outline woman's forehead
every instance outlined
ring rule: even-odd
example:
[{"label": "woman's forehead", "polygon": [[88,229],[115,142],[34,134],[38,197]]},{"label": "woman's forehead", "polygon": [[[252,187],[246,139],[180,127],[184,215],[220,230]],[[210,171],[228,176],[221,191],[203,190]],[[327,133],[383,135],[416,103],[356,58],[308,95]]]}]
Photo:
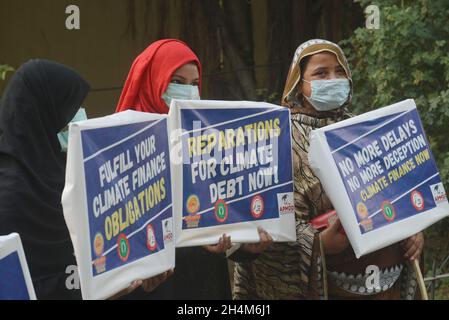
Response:
[{"label": "woman's forehead", "polygon": [[320,52],[310,56],[309,60],[308,65],[326,65],[327,67],[334,66],[340,66],[340,64],[337,59],[336,55],[330,52]]},{"label": "woman's forehead", "polygon": [[192,62],[193,63],[188,63],[182,66],[174,72],[174,75],[190,75],[188,76],[197,75],[198,77],[199,73],[198,68],[196,64]]}]

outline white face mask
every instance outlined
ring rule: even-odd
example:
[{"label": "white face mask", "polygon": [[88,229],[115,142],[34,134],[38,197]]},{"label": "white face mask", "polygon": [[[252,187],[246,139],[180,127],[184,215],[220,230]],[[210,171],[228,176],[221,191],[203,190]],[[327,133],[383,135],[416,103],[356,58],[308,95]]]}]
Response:
[{"label": "white face mask", "polygon": [[170,109],[171,100],[175,99],[180,100],[201,100],[198,86],[178,84],[170,83],[166,91],[162,97],[165,102]]},{"label": "white face mask", "polygon": [[348,79],[332,79],[328,80],[314,80],[310,82],[305,80],[302,81],[311,84],[311,97],[304,96],[314,108],[318,111],[328,111],[336,109],[340,107],[348,101],[351,89],[350,83]]},{"label": "white face mask", "polygon": [[[67,152],[68,148],[68,142],[69,134],[68,130],[64,130],[57,134],[61,149],[62,152]],[[69,124],[85,120],[88,120],[86,112],[84,108],[80,108],[74,117],[70,122]]]}]

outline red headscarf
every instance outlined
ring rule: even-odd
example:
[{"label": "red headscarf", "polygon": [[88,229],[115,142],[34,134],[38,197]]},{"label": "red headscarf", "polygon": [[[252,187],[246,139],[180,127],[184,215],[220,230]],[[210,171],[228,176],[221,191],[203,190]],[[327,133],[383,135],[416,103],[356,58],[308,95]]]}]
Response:
[{"label": "red headscarf", "polygon": [[184,42],[173,39],[165,39],[153,43],[141,54],[137,57],[132,66],[127,79],[117,107],[116,112],[120,112],[130,109],[138,111],[162,114],[167,114],[169,110],[162,96],[166,91],[174,72],[185,64],[192,63],[196,63],[200,75],[199,88],[201,93],[201,83],[202,67],[198,58],[188,46]]}]

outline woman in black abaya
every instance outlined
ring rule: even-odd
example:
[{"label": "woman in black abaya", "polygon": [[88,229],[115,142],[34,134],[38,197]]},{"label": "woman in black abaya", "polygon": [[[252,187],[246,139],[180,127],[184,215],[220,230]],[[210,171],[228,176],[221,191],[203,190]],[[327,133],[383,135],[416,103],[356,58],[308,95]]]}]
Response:
[{"label": "woman in black abaya", "polygon": [[[81,299],[81,293],[77,285],[76,262],[69,233],[64,220],[61,202],[61,196],[65,182],[65,155],[57,135],[75,116],[90,89],[86,81],[72,69],[54,62],[43,60],[31,60],[23,65],[12,77],[0,102],[0,235],[7,235],[16,231],[21,238],[36,293],[38,299]],[[146,296],[172,273],[168,272],[148,279],[135,281],[126,289],[111,298],[117,298],[127,295],[139,288],[134,297]]]},{"label": "woman in black abaya", "polygon": [[70,121],[78,111],[89,90],[89,84],[74,71],[60,64],[42,60],[31,60],[25,64],[15,73],[5,91],[0,104],[0,236],[15,232],[20,234],[38,299],[80,299],[80,290],[70,290],[66,287],[67,267],[76,265],[72,244],[63,216],[61,201],[61,194],[64,187],[65,169],[65,155],[61,150],[57,135]]}]

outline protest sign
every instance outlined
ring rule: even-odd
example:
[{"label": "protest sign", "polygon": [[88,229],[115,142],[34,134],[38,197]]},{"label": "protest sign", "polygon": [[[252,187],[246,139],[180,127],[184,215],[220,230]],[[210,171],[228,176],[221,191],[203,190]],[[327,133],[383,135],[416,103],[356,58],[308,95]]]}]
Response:
[{"label": "protest sign", "polygon": [[64,215],[73,243],[78,266],[83,299],[104,299],[128,287],[132,281],[152,277],[173,268],[175,261],[172,209],[170,161],[166,116],[129,111],[105,117],[70,124],[65,187],[62,199]]},{"label": "protest sign", "polygon": [[196,101],[174,100],[170,107],[170,126],[173,137],[171,145],[172,173],[176,179],[173,183],[174,213],[177,247],[206,245],[216,244],[222,234],[229,235],[234,243],[259,242],[257,227],[262,227],[273,237],[274,241],[296,241],[293,193],[290,114],[288,109],[266,103],[250,102]]},{"label": "protest sign", "polygon": [[310,164],[323,185],[338,214],[357,257],[361,256],[400,241],[421,231],[449,214],[449,203],[413,99],[402,102],[333,124],[313,131],[311,135],[311,144],[309,154]]},{"label": "protest sign", "polygon": [[0,236],[0,300],[36,300],[36,297],[26,259],[19,234],[14,233],[7,236]]}]

